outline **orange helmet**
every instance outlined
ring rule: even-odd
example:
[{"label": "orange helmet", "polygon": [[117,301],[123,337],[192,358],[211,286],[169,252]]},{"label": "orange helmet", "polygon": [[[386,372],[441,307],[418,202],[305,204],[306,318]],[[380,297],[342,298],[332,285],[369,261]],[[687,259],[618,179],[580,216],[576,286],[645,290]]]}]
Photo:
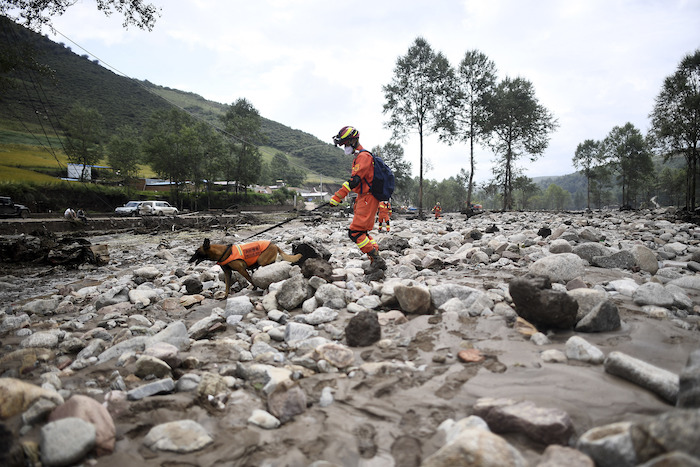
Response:
[{"label": "orange helmet", "polygon": [[349,126],[344,126],[338,133],[337,135],[333,137],[333,141],[336,146],[346,144],[346,142],[350,140],[359,138],[359,131],[354,128],[355,127]]}]

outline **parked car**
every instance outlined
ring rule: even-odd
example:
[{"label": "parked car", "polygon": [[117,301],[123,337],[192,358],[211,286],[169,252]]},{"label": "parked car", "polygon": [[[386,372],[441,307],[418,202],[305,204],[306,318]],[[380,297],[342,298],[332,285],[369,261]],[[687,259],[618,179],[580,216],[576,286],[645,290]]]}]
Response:
[{"label": "parked car", "polygon": [[139,208],[139,214],[144,215],[157,215],[161,216],[166,215],[178,215],[178,209],[167,202],[163,201],[143,201]]},{"label": "parked car", "polygon": [[118,215],[133,216],[139,214],[139,208],[143,201],[128,201],[125,205],[115,208],[115,213]]},{"label": "parked car", "polygon": [[21,204],[14,203],[10,197],[0,196],[0,217],[15,217],[26,218],[29,216],[30,212],[29,208]]}]

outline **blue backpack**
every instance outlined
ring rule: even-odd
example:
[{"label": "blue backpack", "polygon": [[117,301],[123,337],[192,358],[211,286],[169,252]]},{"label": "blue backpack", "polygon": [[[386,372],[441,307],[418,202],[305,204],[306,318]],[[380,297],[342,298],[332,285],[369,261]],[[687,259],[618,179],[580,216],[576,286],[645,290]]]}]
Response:
[{"label": "blue backpack", "polygon": [[395,186],[395,179],[393,173],[380,157],[374,155],[369,151],[363,150],[359,152],[368,152],[373,158],[374,173],[372,185],[370,187],[370,192],[374,197],[380,201],[388,201],[392,196]]}]

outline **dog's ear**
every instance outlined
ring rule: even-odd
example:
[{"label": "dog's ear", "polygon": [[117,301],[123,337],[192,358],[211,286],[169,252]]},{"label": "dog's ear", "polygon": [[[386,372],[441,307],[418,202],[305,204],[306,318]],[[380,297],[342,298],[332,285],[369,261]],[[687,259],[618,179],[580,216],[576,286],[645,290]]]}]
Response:
[{"label": "dog's ear", "polygon": [[203,249],[206,250],[210,248],[210,240],[209,238],[205,238],[203,244]]}]

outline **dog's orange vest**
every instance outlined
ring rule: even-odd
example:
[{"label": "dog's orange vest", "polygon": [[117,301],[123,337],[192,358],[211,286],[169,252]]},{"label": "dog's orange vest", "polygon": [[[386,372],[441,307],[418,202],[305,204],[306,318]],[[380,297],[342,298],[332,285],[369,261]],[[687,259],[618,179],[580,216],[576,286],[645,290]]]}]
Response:
[{"label": "dog's orange vest", "polygon": [[229,257],[216,263],[222,266],[227,264],[232,261],[240,259],[244,260],[248,266],[252,266],[256,262],[260,255],[270,244],[270,240],[262,240],[240,245],[231,245],[231,253]]}]

